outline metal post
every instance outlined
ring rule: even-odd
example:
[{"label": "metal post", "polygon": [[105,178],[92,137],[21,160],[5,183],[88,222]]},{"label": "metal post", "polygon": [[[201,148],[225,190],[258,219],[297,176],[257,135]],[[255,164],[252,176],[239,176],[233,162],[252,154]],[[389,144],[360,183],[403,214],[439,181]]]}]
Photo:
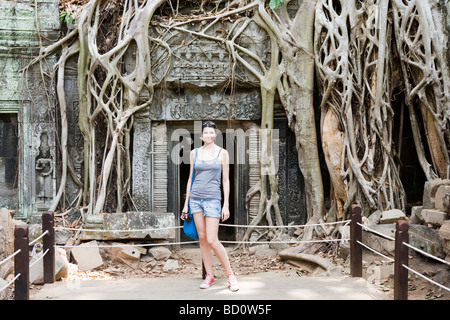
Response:
[{"label": "metal post", "polygon": [[54,213],[49,211],[42,213],[42,232],[49,231],[43,237],[43,252],[46,252],[48,250],[43,259],[43,263],[44,283],[55,283],[55,249],[54,242],[55,244],[54,221]]},{"label": "metal post", "polygon": [[361,224],[362,220],[361,211],[362,211],[361,206],[357,205],[352,205],[351,208],[350,238],[350,255],[351,277],[362,277],[362,247],[357,241],[362,242],[362,227],[357,223]]},{"label": "metal post", "polygon": [[408,300],[408,270],[402,265],[408,266],[408,247],[402,244],[405,243],[409,244],[409,232],[408,234],[409,226],[406,220],[399,220],[396,225],[395,242],[395,252],[394,275],[394,300]]},{"label": "metal post", "polygon": [[20,252],[14,256],[14,266],[15,276],[20,275],[15,281],[14,286],[15,300],[29,300],[29,247],[28,226],[26,225],[15,226],[14,237],[15,235],[14,246],[14,251],[20,250]]}]

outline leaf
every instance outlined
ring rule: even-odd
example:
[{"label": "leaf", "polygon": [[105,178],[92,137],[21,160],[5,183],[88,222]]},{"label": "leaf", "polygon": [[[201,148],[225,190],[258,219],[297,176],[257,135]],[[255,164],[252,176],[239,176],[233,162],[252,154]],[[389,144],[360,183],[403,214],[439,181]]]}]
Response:
[{"label": "leaf", "polygon": [[280,5],[285,3],[283,2],[286,0],[270,0],[269,5],[269,7],[273,10],[277,10]]}]

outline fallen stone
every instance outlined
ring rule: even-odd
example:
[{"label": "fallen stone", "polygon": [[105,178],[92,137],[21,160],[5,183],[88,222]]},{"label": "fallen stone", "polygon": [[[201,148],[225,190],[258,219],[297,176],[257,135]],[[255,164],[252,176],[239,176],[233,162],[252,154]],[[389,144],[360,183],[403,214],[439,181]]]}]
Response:
[{"label": "fallen stone", "polygon": [[263,244],[259,245],[253,246],[249,248],[249,253],[250,255],[254,255],[259,258],[266,258],[272,256],[277,256],[278,252],[278,251],[272,248],[267,244]]},{"label": "fallen stone", "polygon": [[444,222],[446,220],[449,218],[446,213],[437,210],[429,209],[423,209],[421,213],[423,219],[425,223],[430,224],[434,226],[441,226]]},{"label": "fallen stone", "polygon": [[397,222],[399,220],[405,220],[406,218],[405,213],[402,211],[398,209],[391,209],[393,210],[383,211],[380,220],[380,224],[389,224]]},{"label": "fallen stone", "polygon": [[[395,252],[395,241],[381,236],[366,230],[365,231],[363,227],[362,237],[363,243],[369,245],[373,249],[384,254],[387,252],[393,256]],[[394,239],[396,228],[395,223],[390,224],[384,224],[374,225],[370,226],[371,229]]]},{"label": "fallen stone", "polygon": [[[55,248],[55,280],[58,280],[68,275],[69,265],[65,250],[61,248]],[[40,252],[30,261],[30,265],[33,264],[30,268],[29,281],[34,284],[40,284],[44,283],[43,268],[43,259],[41,258],[44,252]],[[36,263],[33,262],[39,259],[41,259]]]},{"label": "fallen stone", "polygon": [[68,239],[72,237],[73,236],[72,232],[71,232],[67,230],[55,230],[55,243],[58,245],[64,245],[67,243]]},{"label": "fallen stone", "polygon": [[449,215],[450,215],[450,193],[446,193],[444,197],[443,204],[443,211]]},{"label": "fallen stone", "polygon": [[161,246],[157,246],[159,247],[154,247],[150,249],[149,248],[149,253],[151,253],[153,257],[157,260],[168,260],[172,253],[168,248]]},{"label": "fallen stone", "polygon": [[446,220],[439,229],[438,232],[442,239],[450,240],[450,220]]},{"label": "fallen stone", "polygon": [[73,257],[78,264],[79,270],[84,271],[88,271],[99,267],[103,265],[103,260],[100,254],[98,246],[97,241],[94,240],[80,245],[77,247],[72,249],[71,252]]},{"label": "fallen stone", "polygon": [[146,249],[144,248],[132,246],[121,246],[120,247],[121,243],[112,243],[112,257],[114,261],[118,261],[127,265],[135,269],[138,268],[139,262],[141,255],[146,253]]},{"label": "fallen stone", "polygon": [[1,208],[0,211],[0,261],[1,261],[10,255],[14,252],[14,223],[11,214],[10,210],[5,208]]},{"label": "fallen stone", "polygon": [[[169,212],[137,212],[132,211],[124,213],[104,213],[87,216],[83,226],[84,231],[81,234],[81,240],[107,240],[130,239],[174,239],[176,233],[174,227],[176,226],[174,214]],[[110,231],[89,231],[89,229],[117,230],[121,230],[120,232]]]},{"label": "fallen stone", "polygon": [[[0,291],[0,300],[7,300],[10,292],[11,288],[7,287],[2,291]],[[0,279],[0,288],[2,288],[6,286],[9,283],[1,278]]]},{"label": "fallen stone", "polygon": [[442,238],[439,235],[436,229],[430,228],[424,225],[410,224],[409,227],[409,244],[424,251],[428,253],[442,258],[443,256]]},{"label": "fallen stone", "polygon": [[379,210],[377,210],[372,213],[371,213],[367,219],[368,226],[374,225],[378,224],[382,216],[383,212]]},{"label": "fallen stone", "polygon": [[445,185],[450,185],[450,180],[437,179],[429,181],[426,181],[424,185],[423,198],[423,208],[426,209],[434,209],[435,207],[435,196],[437,191],[440,186]]},{"label": "fallen stone", "polygon": [[444,199],[446,194],[449,193],[450,193],[450,185],[441,185],[437,190],[435,196],[435,209],[439,210],[444,212]]},{"label": "fallen stone", "polygon": [[411,214],[410,221],[408,221],[412,224],[420,224],[423,220],[421,214],[421,212],[423,208],[422,206],[413,206],[411,209]]},{"label": "fallen stone", "polygon": [[168,271],[172,270],[180,268],[179,267],[178,260],[172,259],[168,259],[165,264],[163,268],[163,271]]}]

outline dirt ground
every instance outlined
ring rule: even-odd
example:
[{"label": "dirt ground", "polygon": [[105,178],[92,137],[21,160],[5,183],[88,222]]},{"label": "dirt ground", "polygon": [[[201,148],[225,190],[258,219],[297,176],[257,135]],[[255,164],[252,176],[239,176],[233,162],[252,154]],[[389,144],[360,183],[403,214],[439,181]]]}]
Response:
[{"label": "dirt ground", "polygon": [[[193,245],[176,250],[171,248],[172,254],[170,258],[178,261],[178,268],[167,271],[163,270],[166,260],[157,261],[149,255],[142,256],[138,264],[131,266],[119,262],[111,261],[107,248],[100,251],[105,262],[104,266],[92,271],[87,272],[75,270],[71,270],[68,276],[59,281],[81,280],[117,279],[159,277],[169,276],[174,277],[201,277],[202,270],[200,250],[197,246]],[[289,262],[280,259],[276,250],[266,247],[251,254],[247,251],[229,246],[227,248],[233,270],[237,276],[251,275],[263,272],[276,271],[283,277],[316,277],[327,276],[325,270],[317,266],[313,266],[299,262]],[[393,263],[386,261],[381,257],[370,252],[363,251],[363,277],[377,289],[392,298],[394,293],[393,272]],[[420,255],[410,256],[409,267],[446,287],[450,287],[450,267]],[[435,285],[410,272],[409,273],[409,285],[408,300],[450,300],[450,292]],[[350,275],[349,258],[344,259],[319,251],[318,256],[331,260],[336,267],[337,275]],[[214,257],[213,265],[216,277],[225,277],[225,273],[218,260]],[[36,291],[41,289],[43,285],[31,285],[30,297]]]}]

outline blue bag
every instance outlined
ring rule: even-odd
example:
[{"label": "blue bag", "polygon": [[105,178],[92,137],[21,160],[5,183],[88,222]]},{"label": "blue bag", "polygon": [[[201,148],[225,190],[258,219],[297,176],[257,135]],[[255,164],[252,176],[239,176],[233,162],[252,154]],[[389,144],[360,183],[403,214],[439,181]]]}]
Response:
[{"label": "blue bag", "polygon": [[[188,204],[189,218],[185,220],[184,221],[183,226],[183,230],[185,234],[189,237],[194,239],[197,240],[199,239],[196,227],[190,207],[188,199]],[[193,167],[192,174],[192,179],[190,188],[190,192],[192,190],[192,186],[194,181],[195,173],[195,164],[197,156],[197,147],[195,150],[195,154]]]}]

